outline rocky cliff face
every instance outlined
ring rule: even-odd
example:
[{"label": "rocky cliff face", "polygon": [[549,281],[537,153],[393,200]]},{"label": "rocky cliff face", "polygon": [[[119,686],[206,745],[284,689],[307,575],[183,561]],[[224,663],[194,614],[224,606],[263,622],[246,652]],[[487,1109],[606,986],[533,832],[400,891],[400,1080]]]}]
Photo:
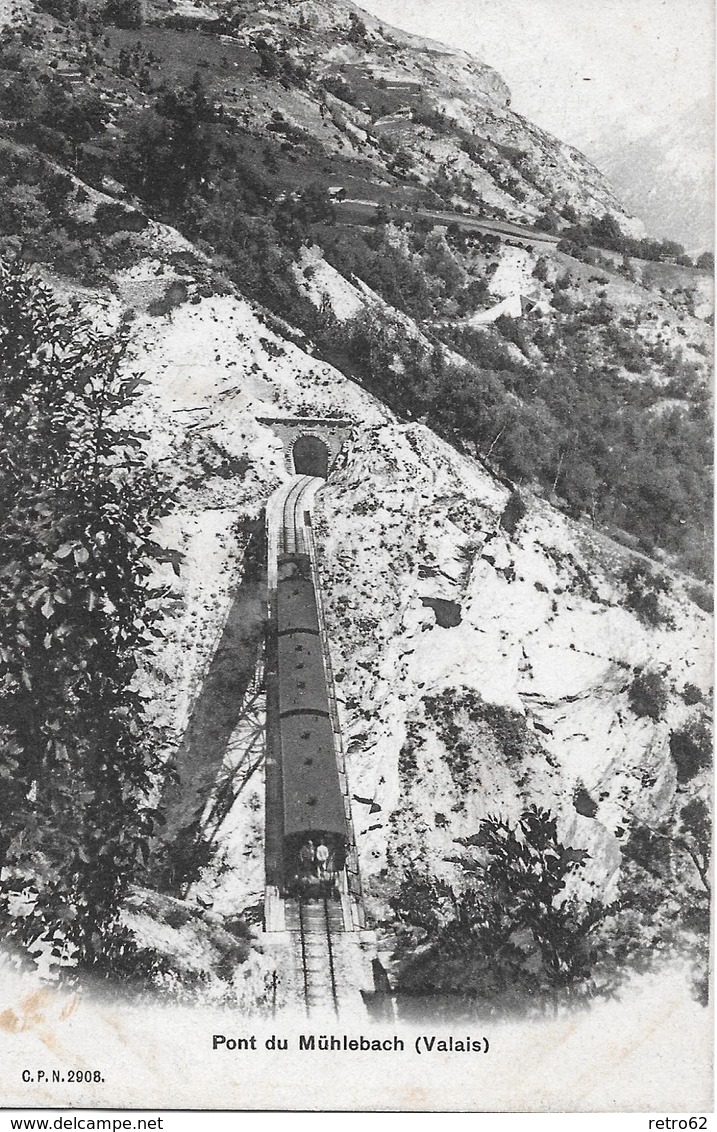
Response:
[{"label": "rocky cliff face", "polygon": [[[674,799],[677,778],[669,754],[669,734],[691,714],[680,693],[691,682],[707,693],[710,678],[707,648],[710,619],[692,604],[678,580],[666,605],[674,619],[673,628],[650,629],[625,607],[625,551],[535,500],[511,532],[502,522],[510,493],[469,460],[461,459],[423,427],[389,424],[362,435],[320,499],[325,572],[355,792],[382,805],[380,817],[358,807],[363,860],[369,876],[416,864],[442,868],[456,837],[468,835],[487,814],[500,812],[514,820],[527,802],[535,801],[558,813],[567,842],[589,848],[592,860],[588,875],[605,893],[620,863],[620,843],[634,818],[657,821]],[[660,720],[639,719],[629,706],[628,691],[636,673],[646,667],[660,671],[671,690],[671,703]],[[592,817],[579,812],[583,788],[595,803]]]}]

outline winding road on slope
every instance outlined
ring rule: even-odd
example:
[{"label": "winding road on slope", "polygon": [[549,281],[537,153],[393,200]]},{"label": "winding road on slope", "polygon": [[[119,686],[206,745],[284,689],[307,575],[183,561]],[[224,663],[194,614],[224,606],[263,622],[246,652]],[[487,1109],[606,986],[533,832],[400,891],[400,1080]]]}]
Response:
[{"label": "winding road on slope", "polygon": [[[399,205],[383,204],[391,218],[409,222],[416,219],[427,219],[446,226],[454,223],[460,228],[468,232],[473,231],[486,235],[494,235],[509,238],[526,247],[536,245],[555,247],[562,237],[510,221],[494,220],[446,210],[416,209],[403,208]],[[381,204],[376,201],[349,198],[335,203],[338,221],[349,224],[363,224],[375,222],[376,213]]]}]

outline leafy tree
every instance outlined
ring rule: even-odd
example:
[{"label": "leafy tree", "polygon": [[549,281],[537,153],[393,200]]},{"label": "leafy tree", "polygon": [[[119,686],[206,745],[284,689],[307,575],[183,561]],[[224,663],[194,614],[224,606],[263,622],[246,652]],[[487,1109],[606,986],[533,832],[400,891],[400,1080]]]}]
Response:
[{"label": "leafy tree", "polygon": [[116,170],[125,183],[152,203],[175,209],[181,207],[191,192],[203,189],[209,175],[213,145],[213,127],[219,115],[198,73],[188,86],[163,92],[157,99],[154,109],[143,111],[129,121],[118,156]]},{"label": "leafy tree", "polygon": [[48,93],[47,108],[42,119],[46,125],[56,130],[69,139],[73,146],[74,162],[76,166],[78,160],[79,146],[103,132],[110,116],[110,110],[97,93],[92,91],[79,95],[65,91],[59,83],[54,83]]},{"label": "leafy tree", "polygon": [[46,229],[49,219],[49,212],[33,185],[17,184],[7,188],[3,198],[3,215],[0,223],[4,234],[20,236],[37,235]]},{"label": "leafy tree", "polygon": [[539,256],[533,269],[532,276],[542,282],[547,282],[548,278],[548,261],[545,256]]},{"label": "leafy tree", "polygon": [[253,45],[260,58],[260,63],[259,72],[263,77],[270,78],[278,76],[281,71],[280,61],[275,47],[263,37],[257,37]]},{"label": "leafy tree", "polygon": [[342,75],[327,75],[321,81],[322,87],[331,94],[350,105],[357,105],[358,98],[355,92]]},{"label": "leafy tree", "polygon": [[367,28],[363,20],[355,12],[349,12],[349,30],[347,36],[348,42],[358,45],[364,45],[367,37]]},{"label": "leafy tree", "polygon": [[309,74],[308,69],[293,60],[288,52],[286,44],[276,45],[268,41],[263,36],[259,36],[253,41],[253,46],[259,56],[260,61],[259,68],[259,74],[268,79],[277,78],[283,87],[288,88],[294,86],[304,87]]},{"label": "leafy tree", "polygon": [[623,846],[618,895],[621,914],[614,923],[605,925],[605,943],[612,951],[618,964],[646,970],[662,959],[680,955],[689,960],[693,968],[693,991],[697,1000],[706,1005],[708,1001],[710,918],[710,871],[711,825],[709,808],[703,796],[694,796],[686,801],[679,791],[671,810],[653,825],[634,823]]},{"label": "leafy tree", "polygon": [[680,812],[675,844],[686,852],[693,864],[705,891],[710,894],[710,873],[709,869],[712,834],[710,811],[704,799],[700,797],[694,797],[683,806]]},{"label": "leafy tree", "polygon": [[108,0],[102,11],[103,18],[119,28],[132,30],[141,28],[145,22],[146,16],[144,0]]},{"label": "leafy tree", "polygon": [[330,224],[335,221],[335,209],[324,187],[319,182],[313,182],[302,190],[296,197],[288,196],[275,208],[274,227],[283,243],[295,251],[303,244],[311,239],[311,225],[320,222]]},{"label": "leafy tree", "polygon": [[125,889],[141,868],[156,817],[149,798],[158,769],[158,737],[146,717],[141,685],[142,657],[153,644],[162,590],[150,588],[152,522],[166,506],[155,476],[148,467],[139,435],[124,422],[140,379],[124,371],[125,339],[99,335],[73,311],[63,314],[46,288],[16,265],[0,267],[0,561],[0,777],[4,783],[0,795],[0,914],[11,938],[33,952],[44,947],[88,965],[96,961]]},{"label": "leafy tree", "polygon": [[623,234],[617,221],[614,216],[606,212],[598,219],[594,219],[591,224],[591,233],[594,240],[601,246],[621,250],[623,238]]},{"label": "leafy tree", "polygon": [[414,871],[407,875],[392,905],[400,921],[420,931],[424,938],[419,952],[410,946],[398,984],[409,991],[461,993],[486,1000],[489,1005],[542,1008],[610,991],[614,978],[605,971],[597,975],[600,958],[591,936],[610,911],[599,900],[582,901],[567,891],[569,879],[581,870],[589,854],[565,845],[558,837],[556,820],[549,812],[530,805],[515,826],[496,815],[483,820],[477,833],[458,842],[471,852],[455,859],[464,877],[461,889]]},{"label": "leafy tree", "polygon": [[551,206],[546,206],[534,220],[534,225],[537,229],[555,234],[560,231],[560,219],[556,211]]}]

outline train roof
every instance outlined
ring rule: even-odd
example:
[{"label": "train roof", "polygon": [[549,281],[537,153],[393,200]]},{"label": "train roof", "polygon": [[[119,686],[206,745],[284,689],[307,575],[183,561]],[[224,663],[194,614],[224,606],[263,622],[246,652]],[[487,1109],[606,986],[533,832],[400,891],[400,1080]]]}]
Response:
[{"label": "train roof", "polygon": [[316,635],[304,632],[293,632],[279,637],[278,650],[278,683],[280,716],[287,711],[302,709],[313,709],[327,713],[328,707],[325,672],[323,662],[320,638]]},{"label": "train roof", "polygon": [[317,607],[312,580],[296,576],[280,580],[277,589],[277,627],[280,635],[288,631],[299,629],[306,629],[318,633],[319,629]]},{"label": "train roof", "polygon": [[299,594],[293,593],[284,600],[279,599],[277,603],[277,628],[279,636],[300,631],[311,632],[318,637],[319,631],[319,625],[316,607],[309,607]]},{"label": "train roof", "polygon": [[316,830],[335,833],[345,840],[346,834],[346,822],[343,796],[340,788],[333,735],[329,719],[322,715],[298,713],[283,717],[281,722],[282,780],[284,807],[284,834],[289,835]]},{"label": "train roof", "polygon": [[328,696],[310,559],[304,554],[279,555],[276,606],[279,720],[285,836],[322,831],[346,839],[346,818],[337,765],[334,738],[329,715]]}]

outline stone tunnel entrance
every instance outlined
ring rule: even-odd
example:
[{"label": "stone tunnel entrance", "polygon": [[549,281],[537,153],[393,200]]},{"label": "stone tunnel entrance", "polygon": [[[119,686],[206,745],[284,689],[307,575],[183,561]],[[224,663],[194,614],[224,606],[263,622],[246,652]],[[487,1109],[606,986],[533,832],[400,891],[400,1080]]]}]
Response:
[{"label": "stone tunnel entrance", "polygon": [[257,417],[258,422],[269,427],[282,441],[286,468],[289,473],[327,478],[347,438],[355,427],[355,422],[347,418],[331,417],[321,418],[299,417]]},{"label": "stone tunnel entrance", "polygon": [[326,444],[316,436],[302,435],[294,442],[291,452],[296,474],[327,478],[329,465],[329,450]]}]

